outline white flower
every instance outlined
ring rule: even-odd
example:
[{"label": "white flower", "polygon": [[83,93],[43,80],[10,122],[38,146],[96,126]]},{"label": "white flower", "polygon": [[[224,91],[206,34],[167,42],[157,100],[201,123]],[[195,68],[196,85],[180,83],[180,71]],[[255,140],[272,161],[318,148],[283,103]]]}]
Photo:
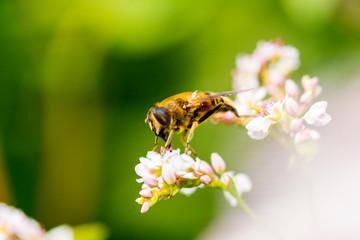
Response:
[{"label": "white flower", "polygon": [[161,174],[161,167],[163,163],[161,154],[158,153],[153,151],[149,151],[147,154],[146,158],[142,157],[140,158],[140,162],[137,166],[136,164],[135,170],[137,174],[138,175],[142,177],[145,175],[151,175],[155,177],[156,178],[160,176]]},{"label": "white flower", "polygon": [[74,240],[74,235],[73,231],[71,227],[66,225],[61,225],[48,231],[45,235],[41,240]]},{"label": "white flower", "polygon": [[279,50],[279,59],[276,67],[285,75],[287,75],[298,68],[300,64],[299,57],[299,50],[292,46],[282,46]]},{"label": "white flower", "polygon": [[327,112],[326,114],[327,102],[325,101],[321,101],[312,105],[308,111],[303,117],[303,118],[308,124],[316,126],[324,126],[330,122],[331,121],[331,117]]},{"label": "white flower", "polygon": [[256,109],[259,108],[259,104],[260,104],[262,99],[266,96],[266,88],[262,87],[260,87],[255,90],[244,92],[241,93],[236,95],[235,106],[237,111],[240,116],[249,116],[253,115],[257,113]]},{"label": "white flower", "polygon": [[286,96],[282,102],[278,101],[276,103],[272,104],[266,104],[265,108],[263,112],[264,116],[262,116],[252,119],[246,126],[247,131],[248,129],[248,135],[252,138],[258,140],[265,138],[269,133],[269,129],[271,125],[279,121],[281,117],[283,109],[283,105],[285,101],[286,103],[287,98]]},{"label": "white flower", "polygon": [[[222,182],[227,185],[231,184],[231,182],[229,178],[231,178],[235,184],[235,187],[237,191],[237,193],[239,197],[241,196],[243,192],[247,192],[251,191],[252,187],[252,184],[250,178],[245,174],[238,174],[234,175],[234,172],[226,172],[222,175],[221,180]],[[237,199],[233,196],[227,191],[223,191],[226,199],[229,203],[233,207],[237,205]]]},{"label": "white flower", "polygon": [[178,154],[173,156],[172,157],[168,159],[168,164],[170,164],[174,169],[177,176],[183,176],[191,172],[193,172],[196,167],[196,163],[194,159],[190,156],[187,154],[181,154],[180,156],[180,149],[178,149]]},{"label": "white flower", "polygon": [[248,129],[248,135],[252,138],[258,140],[265,138],[269,133],[269,128],[273,122],[268,118],[266,117],[258,117],[251,120],[246,126],[247,131]]},{"label": "white flower", "polygon": [[170,185],[174,183],[176,180],[175,170],[173,168],[170,164],[164,164],[162,167],[162,173],[161,171],[162,178],[165,183]]},{"label": "white flower", "polygon": [[259,77],[258,77],[261,66],[261,64],[258,60],[258,59],[250,55],[244,55],[246,56],[241,56],[237,57],[236,62],[236,68],[233,73],[233,77],[234,81],[233,86],[236,89],[242,89],[257,88],[259,85]]},{"label": "white flower", "polygon": [[187,196],[191,196],[198,188],[202,188],[205,186],[202,184],[196,187],[184,188],[183,187],[180,191],[180,193],[181,193]]},{"label": "white flower", "polygon": [[45,230],[41,228],[40,224],[33,219],[28,217],[20,210],[0,202],[0,235],[3,239],[5,235],[6,236],[5,240],[10,238],[7,238],[13,235],[17,236],[20,240],[30,240],[41,239],[45,233]]},{"label": "white flower", "polygon": [[259,41],[257,44],[257,46],[253,54],[255,56],[260,59],[261,59],[262,62],[264,62],[268,61],[277,56],[279,56],[280,53],[279,48],[280,50],[280,45],[277,43],[273,42]]}]

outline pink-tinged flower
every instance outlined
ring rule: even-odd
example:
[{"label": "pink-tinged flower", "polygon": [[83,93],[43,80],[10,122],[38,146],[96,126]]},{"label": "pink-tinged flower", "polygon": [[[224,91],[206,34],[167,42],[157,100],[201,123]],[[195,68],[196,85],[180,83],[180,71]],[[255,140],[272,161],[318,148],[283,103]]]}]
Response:
[{"label": "pink-tinged flower", "polygon": [[212,153],[211,156],[211,163],[214,169],[217,173],[221,174],[225,171],[226,167],[226,165],[224,161],[221,156],[217,153]]},{"label": "pink-tinged flower", "polygon": [[[190,172],[193,172],[196,167],[196,162],[190,155],[186,154],[182,154],[178,156],[180,157],[173,157],[168,160],[169,164],[170,164],[175,168],[176,172],[177,175],[181,176]],[[180,152],[179,148],[178,151]]]},{"label": "pink-tinged flower", "polygon": [[144,175],[142,178],[142,180],[144,183],[145,184],[149,187],[152,188],[152,187],[156,187],[158,184],[158,179],[151,175],[147,174],[148,175]]},{"label": "pink-tinged flower", "polygon": [[135,168],[137,175],[141,176],[141,177],[145,175],[151,175],[156,178],[160,176],[161,174],[161,167],[163,163],[162,161],[161,154],[158,153],[153,151],[149,151],[147,154],[146,158],[142,157],[140,158],[140,162]]},{"label": "pink-tinged flower", "polygon": [[286,102],[285,104],[286,108],[287,111],[289,115],[293,117],[297,117],[298,116],[300,112],[300,108],[298,104],[293,98],[289,97]]},{"label": "pink-tinged flower", "polygon": [[33,240],[40,239],[45,235],[45,230],[41,227],[39,223],[33,219],[32,219],[27,216],[20,210],[0,202],[0,236],[6,239],[10,239]]},{"label": "pink-tinged flower", "polygon": [[296,118],[291,121],[290,126],[291,137],[295,136],[293,135],[295,134],[301,130],[304,129],[303,120],[302,118]]},{"label": "pink-tinged flower", "polygon": [[285,82],[285,91],[288,96],[295,99],[299,97],[300,93],[300,91],[298,85],[291,79],[287,79]]},{"label": "pink-tinged flower", "polygon": [[202,172],[208,175],[210,175],[214,174],[214,172],[212,168],[209,163],[208,163],[205,161],[199,160],[199,167],[197,169]]},{"label": "pink-tinged flower", "polygon": [[144,189],[139,192],[139,193],[142,197],[147,198],[153,197],[151,196],[153,195],[150,189]]},{"label": "pink-tinged flower", "polygon": [[283,42],[279,41],[271,41],[267,42],[263,41],[259,41],[253,55],[260,60],[263,64],[270,61],[271,65],[269,68],[273,68],[279,70],[284,76],[295,70],[299,67],[299,51],[292,46],[284,46]]},{"label": "pink-tinged flower", "polygon": [[236,116],[233,112],[229,111],[225,112],[219,112],[213,115],[211,119],[211,121],[215,124],[219,123],[232,124],[236,122],[237,121],[237,117]]},{"label": "pink-tinged flower", "polygon": [[303,95],[302,95],[300,99],[300,103],[307,105],[309,104],[316,98],[321,94],[322,90],[321,86],[319,86],[319,79],[315,77],[313,78],[308,77],[310,76],[304,75],[301,81],[305,91]]},{"label": "pink-tinged flower", "polygon": [[269,133],[269,129],[273,122],[269,119],[265,117],[258,117],[251,120],[246,126],[247,131],[248,129],[248,135],[252,138],[258,140],[265,138]]},{"label": "pink-tinged flower", "polygon": [[[221,176],[221,180],[225,185],[229,186],[232,182],[233,181],[235,183],[235,187],[237,191],[239,198],[242,194],[242,193],[251,191],[252,187],[252,184],[249,178],[246,174],[236,174],[235,176],[234,172],[226,172]],[[224,195],[226,199],[229,203],[233,207],[237,205],[237,199],[233,196],[227,191],[224,191]]]},{"label": "pink-tinged flower", "polygon": [[300,99],[300,103],[306,105],[308,105],[313,101],[314,97],[313,93],[310,91],[306,91],[308,92],[304,92],[301,96]]},{"label": "pink-tinged flower", "polygon": [[310,78],[310,77],[306,75],[302,78],[301,82],[305,91],[312,91],[316,89],[317,86],[318,88],[319,83],[319,79],[316,77]]},{"label": "pink-tinged flower", "polygon": [[259,85],[259,77],[258,77],[261,66],[261,64],[258,60],[258,59],[250,55],[241,56],[237,57],[236,62],[236,68],[233,73],[233,78],[234,80],[233,85],[234,89],[240,89],[257,88]]},{"label": "pink-tinged flower", "polygon": [[175,183],[176,179],[175,170],[168,164],[164,164],[162,167],[162,178],[164,182],[170,185],[174,183]]},{"label": "pink-tinged flower", "polygon": [[283,109],[283,105],[285,101],[286,103],[287,98],[286,96],[282,102],[278,101],[275,103],[271,104],[267,104],[266,103],[265,108],[262,112],[264,116],[262,116],[252,119],[246,126],[247,131],[248,129],[248,135],[252,138],[258,140],[265,138],[269,133],[269,129],[271,125],[278,122],[281,118]]},{"label": "pink-tinged flower", "polygon": [[[166,200],[171,198],[179,192],[188,195],[192,194],[197,188],[207,187],[218,188],[227,191],[230,185],[226,185],[221,181],[219,177],[208,163],[197,158],[196,161],[188,154],[180,154],[180,149],[177,150],[164,150],[160,156],[160,159],[155,160],[162,163],[162,165],[158,166],[161,170],[161,175],[157,178],[145,171],[145,173],[142,177],[143,183],[144,181],[143,188],[139,193],[141,197],[137,198],[136,202],[142,205],[141,213],[147,212],[151,206],[152,206],[162,199]],[[224,160],[216,153],[211,154],[211,161],[214,168],[217,173],[221,174],[225,171],[226,167]],[[143,164],[152,165],[146,160],[140,158]],[[140,167],[137,167],[137,173],[143,174],[143,171],[139,171]],[[241,191],[245,191],[246,189],[242,184]]]},{"label": "pink-tinged flower", "polygon": [[327,113],[326,114],[327,102],[325,101],[321,101],[312,105],[308,111],[304,116],[303,118],[308,124],[318,126],[324,126],[328,124],[331,120],[331,116]]},{"label": "pink-tinged flower", "polygon": [[320,134],[316,131],[311,129],[305,128],[297,133],[294,138],[294,142],[297,144],[304,143],[302,142],[312,141],[316,140],[320,138]]},{"label": "pink-tinged flower", "polygon": [[210,176],[206,175],[204,175],[200,177],[200,181],[205,184],[208,185],[211,181],[212,180]]},{"label": "pink-tinged flower", "polygon": [[269,42],[263,41],[258,41],[257,46],[253,54],[256,58],[260,59],[262,63],[264,63],[273,59],[275,59],[274,60],[279,58],[280,53],[279,49],[281,48],[282,44],[278,42],[270,41]]},{"label": "pink-tinged flower", "polygon": [[240,116],[251,116],[257,113],[257,112],[260,107],[261,101],[266,95],[266,88],[264,87],[260,87],[255,90],[244,92],[236,95],[235,106],[237,111]]},{"label": "pink-tinged flower", "polygon": [[145,201],[142,205],[141,209],[141,213],[144,213],[148,211],[150,207],[151,203],[149,201]]},{"label": "pink-tinged flower", "polygon": [[295,70],[299,67],[300,63],[299,58],[299,50],[292,46],[287,45],[289,46],[283,46],[280,48],[280,52],[279,55],[280,55],[279,59],[277,63],[277,67],[284,75],[288,75],[291,72]]},{"label": "pink-tinged flower", "polygon": [[[267,77],[269,82],[272,86],[275,89],[273,90],[278,90],[279,89],[284,85],[285,79],[286,76],[280,71],[276,68],[271,68],[268,70],[268,74]],[[276,93],[275,91],[273,92]]]}]

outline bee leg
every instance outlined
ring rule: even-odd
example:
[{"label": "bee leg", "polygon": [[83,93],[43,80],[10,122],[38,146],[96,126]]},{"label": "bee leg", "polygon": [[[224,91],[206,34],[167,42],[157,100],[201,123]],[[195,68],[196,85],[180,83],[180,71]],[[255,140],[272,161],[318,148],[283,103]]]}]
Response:
[{"label": "bee leg", "polygon": [[196,152],[194,150],[187,142],[186,140],[185,142],[185,138],[188,133],[188,130],[185,130],[181,136],[180,139],[182,143],[185,147],[185,152],[188,152],[190,150],[191,152],[194,156],[195,157],[197,156]]},{"label": "bee leg", "polygon": [[189,144],[194,134],[194,131],[197,126],[198,126],[198,122],[193,122],[193,123],[190,129],[189,134],[187,138],[186,147],[185,152],[188,152],[188,150],[192,150],[191,151],[196,157],[196,154],[192,148],[191,148]]},{"label": "bee leg", "polygon": [[158,144],[158,136],[155,136],[155,144],[152,150],[153,151],[157,148]]},{"label": "bee leg", "polygon": [[187,146],[187,144],[185,140],[185,138],[188,132],[188,130],[184,130],[183,134],[181,135],[180,140],[185,147]]},{"label": "bee leg", "polygon": [[169,134],[165,145],[165,149],[168,149],[171,145],[171,140],[174,130],[171,130]]}]

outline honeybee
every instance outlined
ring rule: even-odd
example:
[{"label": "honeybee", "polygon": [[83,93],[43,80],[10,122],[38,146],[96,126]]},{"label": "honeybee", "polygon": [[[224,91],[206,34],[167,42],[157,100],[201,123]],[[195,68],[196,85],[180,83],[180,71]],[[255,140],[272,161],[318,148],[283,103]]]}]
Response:
[{"label": "honeybee", "polygon": [[[151,129],[155,134],[155,144],[153,148],[153,151],[158,147],[158,137],[162,138],[165,142],[165,150],[171,146],[171,139],[174,132],[184,132],[181,136],[181,141],[185,147],[185,152],[191,151],[195,156],[196,154],[189,144],[197,127],[208,119],[214,114],[218,112],[224,112],[231,111],[238,117],[240,117],[231,100],[226,97],[246,90],[240,90],[236,91],[232,91],[219,93],[207,92],[184,92],[167,98],[151,107],[144,122],[148,123]],[[186,135],[187,137],[185,142]]]}]

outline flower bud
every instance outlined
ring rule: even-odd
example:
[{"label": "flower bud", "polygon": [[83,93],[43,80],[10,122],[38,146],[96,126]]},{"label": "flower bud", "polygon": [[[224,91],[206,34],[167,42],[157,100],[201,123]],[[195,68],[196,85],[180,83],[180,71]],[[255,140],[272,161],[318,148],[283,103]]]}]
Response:
[{"label": "flower bud", "polygon": [[200,181],[206,185],[210,183],[211,181],[211,177],[207,175],[204,175],[200,177]]},{"label": "flower bud", "polygon": [[222,182],[228,187],[230,187],[231,183],[231,180],[229,176],[230,173],[229,172],[225,172],[225,173],[221,175],[221,182]]},{"label": "flower bud", "polygon": [[301,119],[297,118],[293,120],[292,120],[290,124],[290,129],[292,133],[296,133],[302,129],[303,127],[303,120],[304,119],[300,118]]},{"label": "flower bud", "polygon": [[147,198],[148,198],[152,197],[152,193],[150,189],[143,189],[145,190],[141,190],[139,193],[142,197]]},{"label": "flower bud", "polygon": [[287,99],[286,104],[286,109],[289,115],[293,117],[297,117],[299,113],[299,106],[297,102],[292,98],[291,97]]},{"label": "flower bud", "polygon": [[298,132],[295,136],[294,140],[296,144],[299,144],[303,142],[309,141],[313,141],[319,139],[320,137],[319,133],[317,131],[310,129],[303,129],[302,131]]},{"label": "flower bud", "polygon": [[300,103],[303,104],[307,105],[310,104],[314,97],[311,91],[306,91],[305,94],[304,92],[300,98]]},{"label": "flower bud", "polygon": [[145,201],[143,204],[141,209],[141,213],[144,213],[148,211],[150,207],[150,202],[149,201]]},{"label": "flower bud", "polygon": [[311,78],[309,76],[305,75],[302,79],[301,81],[305,91],[311,91],[315,89],[318,85],[319,83],[319,79],[317,77]]},{"label": "flower bud", "polygon": [[225,171],[226,167],[226,165],[224,161],[221,156],[217,153],[212,153],[211,156],[211,163],[214,169],[217,173],[221,174]]},{"label": "flower bud", "polygon": [[214,172],[212,168],[208,163],[204,161],[200,161],[200,165],[199,167],[200,171],[204,172],[205,174],[212,175]]},{"label": "flower bud", "polygon": [[300,91],[299,88],[295,82],[291,79],[287,79],[285,82],[285,91],[289,97],[296,98],[300,95]]},{"label": "flower bud", "polygon": [[154,176],[150,175],[144,175],[142,178],[144,182],[148,187],[152,188],[157,186],[158,182],[158,181]]},{"label": "flower bud", "polygon": [[164,164],[162,167],[162,177],[164,182],[170,185],[174,183],[176,181],[176,177],[175,172],[172,167],[168,164]]}]

